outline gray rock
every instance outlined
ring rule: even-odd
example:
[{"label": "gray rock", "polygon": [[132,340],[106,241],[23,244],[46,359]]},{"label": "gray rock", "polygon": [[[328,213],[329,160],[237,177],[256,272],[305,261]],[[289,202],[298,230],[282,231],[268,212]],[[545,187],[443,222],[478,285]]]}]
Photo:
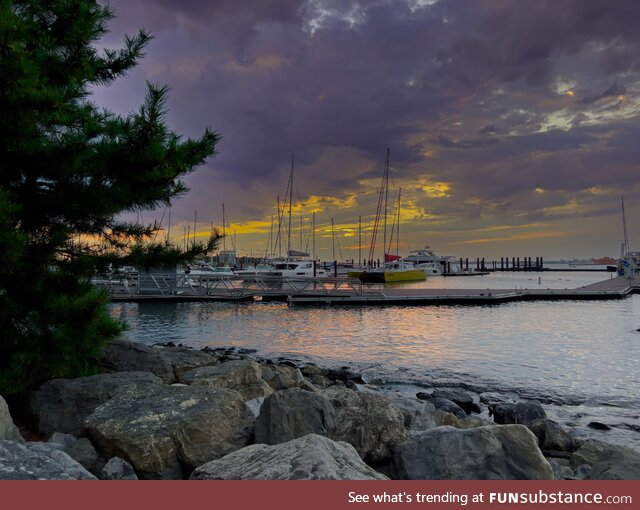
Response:
[{"label": "gray rock", "polygon": [[570,480],[575,479],[575,475],[573,471],[569,465],[559,462],[566,459],[555,459],[547,459],[553,471],[555,481],[556,480]]},{"label": "gray rock", "polygon": [[311,376],[311,382],[317,387],[321,388],[325,388],[327,385],[327,381],[324,376],[320,375],[313,375],[315,376]]},{"label": "gray rock", "polygon": [[314,376],[323,376],[324,372],[321,368],[315,365],[307,365],[302,368],[301,371],[304,376],[312,378]]},{"label": "gray rock", "polygon": [[502,424],[519,424],[528,425],[537,420],[542,419],[547,419],[546,413],[539,402],[535,401],[525,401],[512,404],[498,404],[490,407],[490,412],[493,414],[495,423]]},{"label": "gray rock", "polygon": [[584,479],[601,480],[636,480],[640,479],[640,452],[630,448],[618,445],[614,445],[596,440],[588,440],[570,457],[571,465],[579,469],[584,465],[591,466],[589,472],[585,475]]},{"label": "gray rock", "polygon": [[463,419],[467,417],[467,413],[458,405],[454,402],[449,399],[437,397],[434,397],[430,394],[421,392],[416,395],[421,400],[427,401],[432,404],[438,410],[445,411],[454,415],[460,419]]},{"label": "gray rock", "polygon": [[274,390],[281,390],[299,386],[304,381],[304,377],[299,369],[286,365],[282,364],[278,365],[262,366],[262,377]]},{"label": "gray rock", "polygon": [[437,388],[432,393],[432,398],[440,398],[447,399],[453,402],[461,408],[468,414],[475,412],[480,412],[479,406],[475,403],[473,394],[463,389],[457,388]]},{"label": "gray rock", "polygon": [[190,477],[196,480],[371,480],[384,480],[388,478],[366,465],[352,446],[343,442],[335,442],[323,436],[311,434],[301,438],[273,446],[257,444],[246,447],[217,460],[208,463],[196,469]]},{"label": "gray rock", "polygon": [[218,365],[220,361],[214,352],[196,350],[185,347],[177,347],[155,346],[152,349],[156,351],[170,364],[176,380],[180,380],[183,374],[189,371],[200,367]]},{"label": "gray rock", "polygon": [[522,425],[510,425],[498,426],[497,425],[462,430],[451,427],[440,427],[422,432],[413,433],[410,439],[399,446],[396,455],[396,465],[400,477],[408,479],[471,479],[492,480],[515,479],[553,479],[553,470],[538,448],[536,439],[532,432]]},{"label": "gray rock", "polygon": [[27,445],[13,441],[5,440],[0,440],[0,480],[60,480],[93,479],[92,475],[85,470],[76,462],[63,452],[53,449],[48,453],[30,449]]},{"label": "gray rock", "polygon": [[107,344],[102,353],[100,360],[100,364],[105,371],[114,372],[150,372],[161,378],[165,383],[169,384],[176,381],[173,369],[169,361],[162,356],[159,350],[152,348],[137,342],[133,342],[129,340],[124,336],[120,336]]},{"label": "gray rock", "polygon": [[18,442],[24,442],[19,430],[14,423],[9,411],[8,406],[2,396],[0,396],[0,440],[10,440]]},{"label": "gray rock", "polygon": [[272,389],[262,378],[262,371],[260,365],[250,360],[238,360],[236,361],[230,361],[214,366],[207,366],[194,369],[185,373],[181,377],[181,382],[195,386],[214,388],[227,388],[240,392],[247,401],[259,397],[265,397],[273,393]]},{"label": "gray rock", "polygon": [[415,431],[428,430],[437,426],[435,419],[435,407],[431,403],[407,397],[397,396],[392,399],[395,405],[399,408],[403,415],[405,427],[410,430]]},{"label": "gray rock", "polygon": [[372,393],[358,392],[339,386],[333,386],[321,392],[333,403],[336,414],[336,426],[329,437],[337,441],[345,441],[353,445],[365,462],[374,463],[387,461],[391,459],[393,446],[400,443],[407,438],[408,433],[404,423],[404,415],[396,405],[389,399]]},{"label": "gray rock", "polygon": [[222,388],[184,387],[165,386],[152,389],[143,395],[125,395],[119,396],[100,406],[85,421],[85,433],[106,457],[118,456],[130,462],[140,477],[150,479],[181,479],[188,475],[195,467],[247,445],[252,438],[254,420],[239,392]]},{"label": "gray rock", "polygon": [[61,450],[67,454],[89,471],[94,474],[98,474],[104,465],[104,461],[99,455],[91,443],[87,438],[77,438],[70,434],[55,433],[48,439],[47,443],[29,443],[29,445],[33,445],[43,451]]},{"label": "gray rock", "polygon": [[48,437],[55,432],[59,432],[80,435],[84,419],[92,413],[94,409],[117,395],[126,394],[131,395],[145,393],[160,386],[162,381],[156,376],[148,372],[121,372],[123,373],[103,374],[73,379],[57,379],[49,381],[32,393],[29,403],[32,414],[36,417],[39,432]]},{"label": "gray rock", "polygon": [[498,404],[508,404],[512,403],[515,404],[517,400],[511,396],[496,392],[484,392],[479,394],[480,401],[484,404],[488,406],[492,407]]},{"label": "gray rock", "polygon": [[323,395],[298,388],[291,388],[286,390],[278,391],[265,399],[255,424],[255,443],[275,444],[282,443],[310,434],[329,435],[336,425],[334,408],[329,400]]},{"label": "gray rock", "polygon": [[259,416],[262,405],[265,401],[265,397],[259,397],[246,401],[245,403],[252,415],[256,418]]},{"label": "gray rock", "polygon": [[104,480],[139,480],[132,466],[128,462],[121,458],[117,457],[112,457],[105,465],[100,472],[99,479]]},{"label": "gray rock", "polygon": [[551,420],[541,419],[532,422],[527,426],[535,434],[539,441],[539,445],[543,452],[574,452],[576,448],[575,439],[557,423]]}]

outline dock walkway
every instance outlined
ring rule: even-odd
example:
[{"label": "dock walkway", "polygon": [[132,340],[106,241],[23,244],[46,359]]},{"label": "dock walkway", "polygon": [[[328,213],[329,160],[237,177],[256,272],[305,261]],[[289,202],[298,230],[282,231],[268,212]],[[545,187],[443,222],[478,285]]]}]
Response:
[{"label": "dock walkway", "polygon": [[326,295],[310,295],[307,291],[289,296],[288,301],[291,305],[320,305],[324,304],[357,305],[367,304],[372,305],[432,305],[455,304],[497,304],[514,301],[551,300],[595,300],[620,299],[640,290],[640,278],[632,279],[618,277],[575,289],[415,289],[385,288],[375,289],[367,288],[349,293],[337,292]]},{"label": "dock walkway", "polygon": [[164,285],[158,285],[158,292],[144,292],[140,288],[118,284],[107,286],[112,301],[147,302],[155,301],[168,302],[211,301],[286,301],[291,305],[426,305],[467,304],[471,305],[498,304],[514,301],[553,300],[596,300],[619,299],[640,291],[640,278],[630,279],[622,277],[612,278],[586,286],[572,289],[444,289],[404,288],[364,285],[357,280],[336,278],[304,280],[263,278],[249,278],[223,278],[213,281],[185,281],[185,285],[167,290]]}]

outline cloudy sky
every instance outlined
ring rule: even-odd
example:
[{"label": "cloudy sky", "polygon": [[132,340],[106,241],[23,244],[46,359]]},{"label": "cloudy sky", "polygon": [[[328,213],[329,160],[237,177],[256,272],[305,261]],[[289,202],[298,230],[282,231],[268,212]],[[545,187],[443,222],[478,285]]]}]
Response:
[{"label": "cloudy sky", "polygon": [[[176,132],[195,137],[208,125],[223,135],[216,157],[187,177],[191,191],[172,206],[172,233],[178,241],[197,210],[198,234],[222,223],[222,202],[236,237],[239,255],[265,253],[278,195],[284,199],[293,153],[295,157],[292,248],[312,248],[309,234],[312,212],[316,213],[318,255],[325,259],[358,257],[358,221],[362,221],[362,257],[368,253],[386,151],[390,148],[389,225],[392,221],[398,189],[402,188],[400,252],[430,244],[439,253],[467,257],[534,256],[573,258],[619,254],[622,235],[620,197],[624,195],[632,248],[640,249],[640,6],[636,0],[359,0],[109,0],[117,17],[102,45],[117,47],[125,34],[143,27],[155,36],[138,68],[113,86],[95,91],[95,102],[121,114],[137,109],[144,96],[145,80],[171,87],[168,121]],[[145,221],[163,214],[145,214]]]}]

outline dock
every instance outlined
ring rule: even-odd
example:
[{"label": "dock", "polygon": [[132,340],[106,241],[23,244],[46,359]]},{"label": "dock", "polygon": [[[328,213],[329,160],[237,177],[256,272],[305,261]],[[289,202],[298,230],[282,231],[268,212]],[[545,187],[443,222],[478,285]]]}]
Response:
[{"label": "dock", "polygon": [[551,300],[598,300],[621,299],[640,291],[640,278],[631,279],[620,276],[578,288],[562,289],[517,288],[509,289],[446,289],[386,287],[382,285],[366,285],[355,279],[336,278],[308,279],[301,280],[269,277],[227,277],[212,279],[197,279],[192,278],[178,279],[174,275],[165,279],[157,277],[154,286],[142,286],[126,281],[115,281],[104,285],[112,302],[193,302],[214,301],[237,302],[272,301],[287,301],[291,306],[346,305],[451,305],[455,304],[478,305],[498,304],[516,301]]},{"label": "dock", "polygon": [[479,305],[498,304],[517,301],[552,300],[598,300],[621,299],[640,291],[640,278],[632,279],[617,277],[586,286],[572,289],[419,289],[379,288],[381,289],[364,288],[357,292],[348,293],[340,292],[314,296],[303,293],[289,296],[288,301],[290,305],[321,305],[325,304],[340,305],[452,305],[456,304]]}]

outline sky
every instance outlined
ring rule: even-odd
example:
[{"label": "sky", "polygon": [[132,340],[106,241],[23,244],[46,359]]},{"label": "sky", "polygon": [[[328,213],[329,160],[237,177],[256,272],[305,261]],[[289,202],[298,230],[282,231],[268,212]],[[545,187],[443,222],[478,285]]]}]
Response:
[{"label": "sky", "polygon": [[[175,132],[196,138],[209,126],[222,136],[216,155],[184,179],[191,190],[171,207],[171,237],[178,243],[196,221],[196,236],[207,236],[212,224],[222,228],[222,203],[226,214],[227,248],[234,245],[239,255],[264,255],[269,249],[270,231],[277,230],[277,196],[283,203],[294,154],[292,249],[312,250],[314,236],[317,256],[324,260],[368,257],[387,149],[390,153],[387,232],[389,242],[401,187],[400,227],[391,244],[401,255],[429,244],[440,254],[495,259],[504,256],[559,258],[618,256],[623,235],[621,201],[624,196],[631,248],[640,250],[640,2],[633,0],[297,0],[109,0],[116,16],[101,46],[120,47],[124,36],[143,28],[154,36],[137,68],[107,88],[95,89],[93,101],[121,115],[136,110],[143,101],[146,81],[170,86],[167,121]],[[169,211],[143,212],[142,221],[162,220],[166,227]],[[383,233],[378,233],[375,257],[381,257]],[[310,235],[313,212],[316,224],[315,236]]]}]

